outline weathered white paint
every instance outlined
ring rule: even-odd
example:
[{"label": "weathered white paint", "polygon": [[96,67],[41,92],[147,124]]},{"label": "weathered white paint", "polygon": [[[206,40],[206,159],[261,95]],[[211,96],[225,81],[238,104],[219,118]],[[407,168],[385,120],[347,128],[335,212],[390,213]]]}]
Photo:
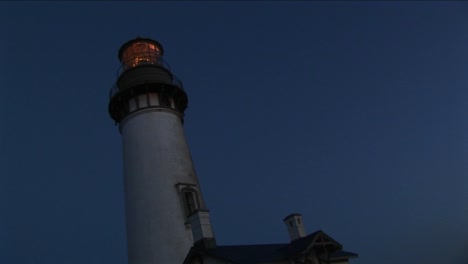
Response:
[{"label": "weathered white paint", "polygon": [[[180,201],[179,192],[176,187],[176,183],[198,184],[181,121],[175,112],[150,108],[133,113],[121,122],[121,131],[123,143],[124,169],[126,204],[127,238],[129,264],[173,264],[182,263],[193,242],[191,230],[185,225],[186,217]],[[200,192],[199,200],[203,199]]]}]

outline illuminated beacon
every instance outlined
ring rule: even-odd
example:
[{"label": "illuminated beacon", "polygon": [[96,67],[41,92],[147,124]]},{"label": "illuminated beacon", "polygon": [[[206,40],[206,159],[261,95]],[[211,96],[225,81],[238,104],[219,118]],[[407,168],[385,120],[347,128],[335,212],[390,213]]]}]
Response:
[{"label": "illuminated beacon", "polygon": [[188,101],[187,96],[180,81],[172,74],[168,65],[162,58],[164,52],[160,42],[145,38],[137,38],[126,43],[120,48],[118,56],[121,63],[121,69],[115,86],[111,89],[109,111],[112,118],[118,125],[122,136],[126,211],[127,240],[129,264],[181,264],[194,242],[215,243],[209,220],[209,211],[206,209],[183,130],[183,117]]}]

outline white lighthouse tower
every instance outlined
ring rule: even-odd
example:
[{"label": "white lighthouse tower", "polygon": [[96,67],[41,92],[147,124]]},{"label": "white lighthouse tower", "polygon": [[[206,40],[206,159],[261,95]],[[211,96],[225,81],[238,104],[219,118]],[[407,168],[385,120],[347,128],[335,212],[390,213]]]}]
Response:
[{"label": "white lighthouse tower", "polygon": [[122,136],[126,210],[127,240],[129,264],[175,264],[182,263],[194,241],[214,241],[209,219],[184,133],[183,126],[184,111],[187,107],[188,99],[181,82],[173,75],[167,63],[162,59],[163,47],[156,41],[144,38],[137,38],[126,43],[120,48],[118,56],[122,66],[117,81],[110,94],[109,112],[112,118],[118,125]]}]

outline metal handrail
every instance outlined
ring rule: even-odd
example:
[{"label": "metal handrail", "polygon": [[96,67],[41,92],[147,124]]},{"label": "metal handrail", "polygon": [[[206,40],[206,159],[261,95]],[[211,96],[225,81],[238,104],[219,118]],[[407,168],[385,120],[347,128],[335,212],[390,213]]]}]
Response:
[{"label": "metal handrail", "polygon": [[[183,84],[181,80],[177,77],[175,75],[171,74],[171,81],[170,85],[176,86],[182,90],[184,90]],[[111,88],[109,92],[109,98],[111,98],[119,92],[119,87],[118,89],[117,83],[114,83]]]},{"label": "metal handrail", "polygon": [[155,65],[160,66],[170,72],[171,70],[170,66],[164,59],[160,58],[159,58],[155,61],[142,61],[138,63],[138,65],[132,67],[125,64],[121,64],[117,71],[116,76],[118,77],[125,71],[132,68],[138,67],[142,65]]}]

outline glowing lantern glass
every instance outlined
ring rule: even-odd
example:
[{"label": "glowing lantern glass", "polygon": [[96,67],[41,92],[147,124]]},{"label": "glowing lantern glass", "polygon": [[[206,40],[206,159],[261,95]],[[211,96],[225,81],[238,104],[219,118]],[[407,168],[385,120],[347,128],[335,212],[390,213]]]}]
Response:
[{"label": "glowing lantern glass", "polygon": [[153,43],[142,40],[143,41],[136,41],[131,43],[125,48],[121,54],[121,61],[122,65],[126,68],[130,68],[135,67],[139,65],[146,64],[158,64],[161,56],[161,51],[160,47]]}]

